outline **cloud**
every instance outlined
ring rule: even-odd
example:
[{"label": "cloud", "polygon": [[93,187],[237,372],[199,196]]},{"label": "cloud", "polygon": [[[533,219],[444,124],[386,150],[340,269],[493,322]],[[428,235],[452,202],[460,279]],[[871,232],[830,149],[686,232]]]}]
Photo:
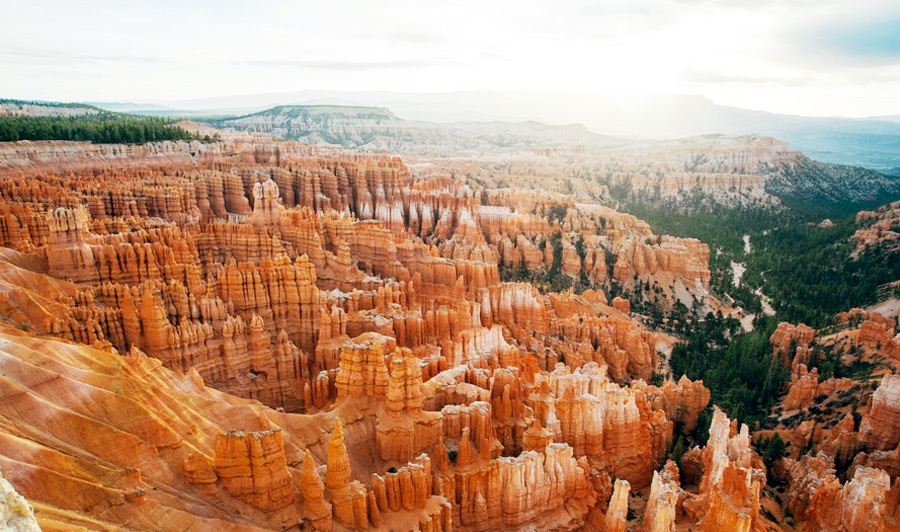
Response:
[{"label": "cloud", "polygon": [[372,70],[395,69],[408,69],[465,65],[466,63],[450,59],[434,59],[422,58],[420,59],[413,59],[386,61],[351,61],[272,59],[267,59],[240,61],[233,61],[229,64],[262,67],[287,67],[332,70]]},{"label": "cloud", "polygon": [[753,76],[728,73],[710,69],[685,69],[682,73],[682,79],[687,82],[716,84],[725,83],[734,83],[754,85],[773,85],[793,87],[803,86],[814,82],[814,77],[805,75],[798,75],[789,77],[767,76]]},{"label": "cloud", "polygon": [[173,63],[174,61],[157,57],[149,56],[125,55],[95,55],[73,54],[62,52],[43,50],[33,50],[31,51],[0,51],[0,56],[15,57],[27,59],[35,59],[55,61],[93,61],[116,62],[141,63]]},{"label": "cloud", "polygon": [[[214,95],[344,89],[413,92],[468,90],[569,90],[601,93],[700,94],[732,105],[783,110],[804,104],[804,112],[828,114],[850,113],[887,114],[900,112],[900,94],[895,89],[900,81],[900,4],[895,0],[561,0],[459,0],[455,2],[424,0],[298,2],[263,0],[254,4],[238,0],[198,1],[164,0],[141,6],[110,0],[87,0],[83,2],[0,0],[0,51],[0,93],[47,99],[176,100]],[[871,111],[876,102],[889,102],[891,109]]]}]

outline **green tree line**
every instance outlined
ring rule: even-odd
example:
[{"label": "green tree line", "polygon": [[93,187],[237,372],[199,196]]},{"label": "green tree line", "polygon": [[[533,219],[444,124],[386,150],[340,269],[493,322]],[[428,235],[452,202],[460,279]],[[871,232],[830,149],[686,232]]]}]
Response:
[{"label": "green tree line", "polygon": [[173,119],[154,117],[139,117],[108,113],[68,117],[62,116],[0,116],[0,141],[41,140],[87,141],[95,143],[114,143],[137,144],[154,141],[173,140],[185,140],[195,138],[192,134],[181,128],[172,125]]}]

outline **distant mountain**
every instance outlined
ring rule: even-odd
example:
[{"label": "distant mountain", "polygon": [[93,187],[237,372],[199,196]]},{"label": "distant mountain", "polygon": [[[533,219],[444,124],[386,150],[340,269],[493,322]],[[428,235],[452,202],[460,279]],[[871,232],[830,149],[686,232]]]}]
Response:
[{"label": "distant mountain", "polygon": [[96,107],[85,104],[14,100],[8,99],[0,99],[0,116],[30,116],[34,117],[45,116],[78,116],[99,114],[104,111]]},{"label": "distant mountain", "polygon": [[462,122],[447,124],[449,130],[459,135],[473,137],[497,146],[503,147],[507,143],[512,143],[512,147],[524,145],[549,144],[565,144],[574,145],[581,144],[586,146],[595,147],[624,144],[631,141],[620,137],[600,135],[590,131],[581,124],[571,124],[559,126],[550,125],[536,121],[514,122],[492,121],[494,122]]},{"label": "distant mountain", "polygon": [[231,108],[213,109],[189,109],[175,108],[163,105],[151,104],[124,103],[108,102],[91,102],[90,104],[104,110],[137,115],[178,118],[214,118],[233,117],[259,111],[266,107]]},{"label": "distant mountain", "polygon": [[153,104],[141,104],[124,102],[120,103],[94,102],[86,102],[86,104],[106,110],[115,112],[132,113],[167,111],[175,111],[172,109],[163,105]]},{"label": "distant mountain", "polygon": [[787,204],[809,212],[831,213],[843,211],[851,212],[863,207],[871,208],[900,198],[900,177],[888,175],[864,168],[852,166],[818,162],[798,152],[794,152],[794,156],[764,165],[761,174],[769,176],[765,187],[767,192],[782,199]]},{"label": "distant mountain", "polygon": [[158,103],[179,109],[205,109],[210,114],[225,114],[236,108],[255,111],[286,104],[356,105],[386,107],[404,119],[448,123],[502,121],[507,122],[536,121],[549,124],[582,124],[590,130],[612,136],[658,139],[670,139],[717,133],[734,135],[755,134],[779,138],[813,158],[825,162],[861,166],[881,171],[900,166],[900,120],[891,116],[866,119],[834,118],[814,118],[771,113],[718,105],[701,96],[675,95],[614,96],[583,93],[500,91],[483,91],[432,93],[414,93],[327,91],[301,91],[297,92],[248,95]]},{"label": "distant mountain", "polygon": [[866,118],[866,120],[886,121],[891,122],[895,122],[900,123],[900,115],[894,115],[892,116],[879,116]]},{"label": "distant mountain", "polygon": [[573,145],[581,144],[593,147],[624,143],[624,140],[595,134],[579,124],[552,126],[535,122],[512,123],[495,121],[488,123],[463,122],[448,124],[400,119],[388,109],[379,107],[311,105],[307,106],[281,106],[244,116],[207,121],[213,126],[268,133],[280,137],[313,144],[335,145],[360,149],[439,153],[463,150],[493,150],[499,148],[522,148],[562,144]]}]

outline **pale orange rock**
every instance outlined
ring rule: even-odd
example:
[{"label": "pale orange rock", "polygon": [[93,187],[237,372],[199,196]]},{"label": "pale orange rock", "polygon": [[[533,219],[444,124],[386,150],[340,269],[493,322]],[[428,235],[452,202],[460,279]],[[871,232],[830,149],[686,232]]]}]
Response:
[{"label": "pale orange rock", "polygon": [[325,479],[325,488],[331,492],[336,492],[345,488],[349,485],[351,474],[349,457],[344,442],[344,436],[342,424],[339,419],[336,418],[333,431],[329,439],[328,448],[328,458]]},{"label": "pale orange rock", "polygon": [[[381,529],[410,530],[577,529],[594,524],[619,477],[636,489],[653,488],[654,473],[664,462],[678,426],[690,431],[710,397],[699,381],[647,385],[675,338],[648,329],[630,317],[627,301],[617,298],[610,309],[603,288],[611,275],[660,287],[664,296],[708,297],[708,248],[700,242],[654,235],[646,223],[612,209],[530,189],[488,186],[451,176],[441,165],[408,167],[399,158],[278,142],[260,133],[223,132],[221,141],[105,146],[76,143],[16,143],[0,146],[0,244],[9,248],[0,257],[0,317],[76,343],[10,339],[0,384],[11,391],[0,403],[0,462],[41,506],[38,518],[76,528],[81,518],[98,519],[97,527],[166,530]],[[556,263],[567,278],[598,285],[582,293],[551,293],[527,283],[500,282],[500,274],[540,275]],[[511,161],[509,181],[530,180],[527,163]],[[481,161],[466,160],[455,175],[483,176]],[[668,504],[660,494],[651,521],[666,522]],[[847,454],[846,433],[827,440]],[[215,446],[210,438],[233,425],[246,432],[223,434]],[[583,197],[603,197],[602,186],[591,187]],[[549,212],[565,206],[565,216],[550,221]]]},{"label": "pale orange rock", "polygon": [[214,484],[218,479],[213,462],[206,456],[199,454],[191,454],[184,460],[183,465],[185,478],[191,483],[200,484]]},{"label": "pale orange rock", "polygon": [[872,397],[872,403],[869,412],[863,416],[859,430],[860,435],[865,442],[868,448],[875,450],[884,450],[896,448],[900,442],[900,375],[885,375]]},{"label": "pale orange rock", "polygon": [[296,496],[296,490],[286,466],[283,443],[280,428],[271,431],[246,433],[240,432],[231,432],[219,435],[216,443],[215,460],[215,472],[223,489],[232,496],[240,498],[264,510],[278,510],[292,504]]},{"label": "pale orange rock", "polygon": [[538,409],[543,424],[549,428],[558,425],[561,438],[574,448],[576,455],[583,455],[614,476],[627,480],[638,489],[648,486],[652,479],[653,471],[661,465],[672,440],[672,423],[661,410],[654,410],[643,391],[623,388],[609,381],[604,372],[593,362],[571,373],[559,368],[552,374],[551,389],[557,398],[552,407]]},{"label": "pale orange rock", "polygon": [[613,491],[604,520],[606,532],[625,532],[627,524],[628,504],[630,486],[626,480],[616,480]]},{"label": "pale orange rock", "polygon": [[421,410],[424,398],[422,387],[422,376],[418,360],[407,347],[396,350],[391,363],[390,374],[386,396],[388,412],[396,416],[404,414],[413,415],[418,414]]},{"label": "pale orange rock", "polygon": [[324,498],[325,487],[321,478],[317,471],[312,454],[308,448],[305,452],[299,490],[302,500],[301,505],[304,515],[312,524],[315,529],[321,531],[330,531],[332,527],[332,507]]},{"label": "pale orange rock", "polygon": [[796,350],[805,349],[809,347],[815,336],[815,330],[807,325],[803,324],[794,325],[787,322],[781,322],[770,338],[770,342],[776,355],[780,355],[783,361],[787,360],[786,365],[794,358],[795,352],[791,352],[792,344]]},{"label": "pale orange rock", "polygon": [[687,432],[695,429],[700,415],[706,408],[709,403],[711,396],[710,390],[704,386],[703,381],[692,381],[683,375],[678,381],[665,380],[659,388],[647,386],[643,389],[652,405],[663,410],[668,420],[681,423]]},{"label": "pale orange rock", "polygon": [[253,198],[253,210],[250,218],[252,223],[258,227],[264,227],[273,225],[277,223],[280,217],[280,198],[278,185],[270,179],[264,182],[258,182],[254,183],[252,192]]},{"label": "pale orange rock", "polygon": [[528,451],[514,458],[502,458],[491,462],[491,467],[485,472],[470,468],[457,471],[452,481],[461,488],[457,493],[458,518],[453,521],[465,529],[484,531],[504,527],[544,529],[558,527],[573,529],[583,524],[585,516],[596,501],[596,495],[587,480],[587,473],[573,457],[571,448],[563,444],[549,444],[544,453]]},{"label": "pale orange rock", "polygon": [[811,404],[817,395],[819,383],[819,378],[818,369],[814,368],[810,373],[805,365],[801,364],[798,373],[799,378],[794,382],[791,383],[783,403],[786,410],[793,410],[803,408]]},{"label": "pale orange rock", "polygon": [[832,428],[822,430],[818,448],[826,453],[831,457],[839,464],[846,466],[856,458],[860,456],[857,453],[864,443],[860,440],[859,435],[855,430],[855,421],[852,413],[848,413]]},{"label": "pale orange rock", "polygon": [[641,530],[645,532],[674,532],[681,490],[679,484],[679,473],[677,465],[673,461],[668,461],[665,467],[660,471],[655,472],[649,493]]},{"label": "pale orange rock", "polygon": [[[866,319],[861,323],[857,339],[859,344],[876,349],[888,346],[893,339],[895,326],[893,320],[887,320],[887,323],[883,320]],[[876,313],[872,316],[878,316]]]},{"label": "pale orange rock", "polygon": [[366,333],[355,338],[351,344],[341,348],[340,359],[340,370],[337,375],[336,386],[339,398],[347,396],[365,396],[373,398],[383,397],[387,394],[389,381],[389,372],[385,363],[386,349],[390,339],[376,333]]},{"label": "pale orange rock", "polygon": [[616,279],[630,285],[634,276],[645,280],[658,276],[669,276],[680,281],[688,288],[708,289],[710,280],[709,261],[709,247],[696,239],[663,236],[658,243],[648,239],[629,239],[619,254],[612,273]]},{"label": "pale orange rock", "polygon": [[616,309],[625,314],[629,314],[631,310],[630,302],[626,299],[617,296],[612,299],[612,307]]},{"label": "pale orange rock", "polygon": [[395,351],[391,364],[386,400],[387,415],[380,417],[375,436],[379,455],[385,460],[408,461],[423,451],[432,450],[439,444],[441,438],[440,417],[437,413],[421,411],[424,399],[421,372],[418,359],[408,349],[402,348]]},{"label": "pale orange rock", "polygon": [[762,524],[759,518],[761,485],[765,482],[765,473],[755,467],[760,463],[750,447],[749,430],[744,424],[739,431],[723,412],[716,407],[713,415],[708,443],[702,454],[703,475],[698,496],[683,503],[689,516],[698,520],[695,530],[710,531],[728,530],[743,531],[761,531]]},{"label": "pale orange rock", "polygon": [[896,505],[896,499],[888,494],[891,489],[890,476],[882,470],[863,467],[857,467],[851,479],[843,487],[835,475],[834,466],[829,457],[820,452],[816,457],[806,455],[799,461],[790,463],[789,509],[800,519],[804,519],[806,529],[827,532],[857,532],[894,530],[898,525],[892,507]]},{"label": "pale orange rock", "polygon": [[47,223],[50,234],[50,240],[48,248],[47,259],[51,274],[56,277],[76,281],[90,281],[97,280],[95,260],[93,251],[86,241],[89,232],[90,214],[84,207],[80,206],[74,209],[67,209],[60,207],[48,215]]},{"label": "pale orange rock", "polygon": [[340,421],[336,418],[333,432],[329,440],[327,467],[325,477],[325,489],[332,504],[334,520],[346,527],[364,530],[368,528],[368,496],[364,487],[357,481],[350,482],[351,475],[350,460],[344,441],[343,429]]}]

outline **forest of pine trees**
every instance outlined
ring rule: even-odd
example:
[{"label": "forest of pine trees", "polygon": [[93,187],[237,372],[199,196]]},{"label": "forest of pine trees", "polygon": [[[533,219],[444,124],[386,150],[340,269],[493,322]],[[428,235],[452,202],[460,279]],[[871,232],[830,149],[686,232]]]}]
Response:
[{"label": "forest of pine trees", "polygon": [[132,116],[110,113],[73,116],[0,116],[0,141],[41,140],[87,141],[95,143],[116,143],[137,144],[154,141],[191,139],[195,137],[186,130],[172,125],[173,120],[165,118]]}]

